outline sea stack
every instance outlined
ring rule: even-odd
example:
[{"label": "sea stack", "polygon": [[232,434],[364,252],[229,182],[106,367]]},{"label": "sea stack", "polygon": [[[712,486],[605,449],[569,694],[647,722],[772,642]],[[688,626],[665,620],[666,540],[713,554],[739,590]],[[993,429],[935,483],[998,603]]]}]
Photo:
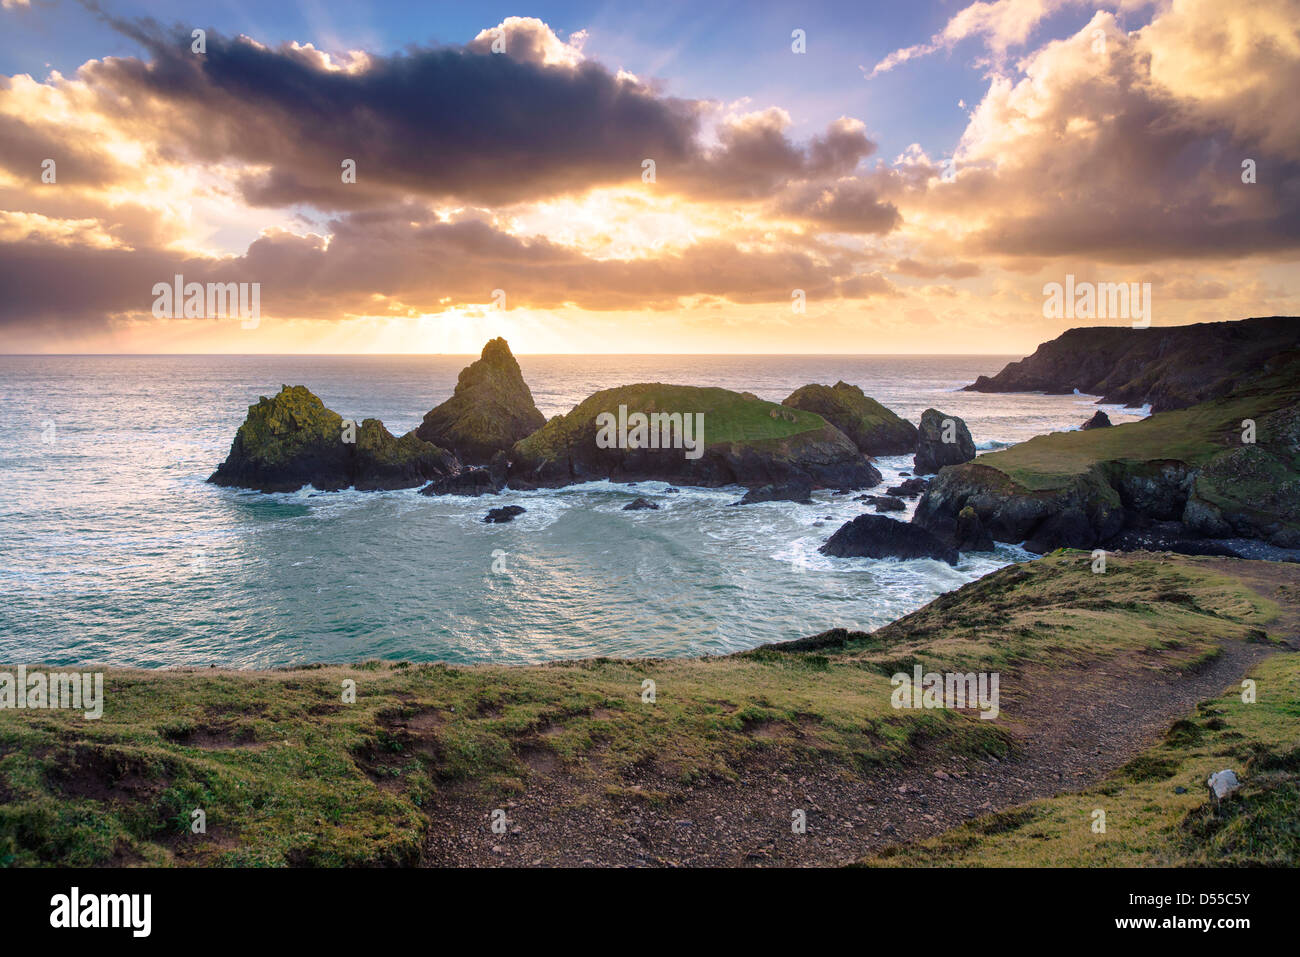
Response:
[{"label": "sea stack", "polygon": [[1090,430],[1100,428],[1112,427],[1112,423],[1105,412],[1098,409],[1091,418],[1081,425],[1081,430]]},{"label": "sea stack", "polygon": [[937,473],[943,467],[967,462],[975,458],[976,451],[969,429],[961,418],[947,415],[931,407],[923,412],[914,459],[914,472],[918,475]]},{"label": "sea stack", "polygon": [[486,342],[479,359],[461,371],[453,396],[426,414],[415,434],[424,441],[452,450],[462,461],[470,464],[487,465],[496,453],[503,452],[544,425],[546,420],[534,403],[531,392],[505,339],[499,337]]}]

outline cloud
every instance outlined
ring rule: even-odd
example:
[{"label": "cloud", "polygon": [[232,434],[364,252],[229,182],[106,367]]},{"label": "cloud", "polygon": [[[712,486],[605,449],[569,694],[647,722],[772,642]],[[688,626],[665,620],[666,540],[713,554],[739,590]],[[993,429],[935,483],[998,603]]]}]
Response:
[{"label": "cloud", "polygon": [[[1098,12],[1076,35],[1048,43],[1023,59],[1021,77],[996,76],[972,115],[955,152],[955,179],[946,183],[929,159],[918,158],[914,166],[931,170],[923,182],[887,173],[873,177],[882,196],[895,202],[909,224],[960,257],[1085,257],[1108,262],[1145,262],[1178,257],[1230,259],[1259,254],[1281,255],[1300,247],[1300,117],[1292,91],[1300,79],[1300,38],[1274,33],[1282,22],[1296,23],[1294,0],[1267,0],[1239,18],[1226,18],[1220,6],[1199,0],[1178,0],[1142,30],[1124,34],[1111,14]],[[1242,162],[1252,158],[1260,171],[1255,184],[1242,183]],[[1181,77],[1190,69],[1197,73],[1194,83]]]},{"label": "cloud", "polygon": [[[418,50],[386,57],[368,56],[359,69],[335,69],[314,50],[291,44],[272,49],[245,38],[229,39],[209,31],[206,55],[191,54],[188,35],[168,35],[146,25],[124,26],[151,52],[151,59],[113,58],[84,65],[77,78],[100,95],[97,106],[167,156],[202,164],[232,163],[252,167],[240,181],[246,199],[256,205],[310,204],[335,210],[383,204],[408,193],[486,203],[512,202],[635,179],[646,155],[685,162],[692,154],[701,111],[698,104],[656,96],[650,89],[587,61],[555,61],[527,20],[507,30],[514,51],[499,55],[469,47]],[[356,184],[342,183],[341,164],[346,158],[356,161]]]},{"label": "cloud", "polygon": [[981,274],[981,266],[972,262],[943,262],[925,263],[907,257],[894,263],[893,271],[899,274],[922,279],[935,279],[939,278],[958,279],[972,278]]},{"label": "cloud", "polygon": [[687,296],[711,296],[737,303],[788,302],[792,289],[803,288],[811,300],[892,294],[892,286],[880,276],[856,277],[850,257],[831,257],[792,247],[742,250],[727,240],[707,240],[648,259],[596,260],[540,237],[524,238],[509,235],[478,219],[412,222],[412,208],[362,211],[332,222],[330,236],[300,235],[277,229],[258,239],[239,257],[194,257],[159,248],[132,251],[63,243],[54,237],[8,242],[0,221],[0,284],[7,292],[0,304],[0,325],[40,321],[101,325],[114,318],[149,313],[153,286],[181,272],[187,282],[260,282],[263,313],[279,318],[341,319],[351,315],[433,314],[465,303],[491,303],[493,289],[505,289],[511,305],[550,309],[570,305],[589,310],[673,309]]},{"label": "cloud", "polygon": [[[895,50],[878,62],[867,76],[872,77],[892,69],[902,63],[943,50],[951,51],[959,42],[979,37],[997,62],[1001,62],[1010,47],[1025,44],[1036,27],[1050,16],[1064,9],[1083,5],[1083,0],[981,0],[963,8],[951,17],[940,32],[934,35],[929,42]],[[1108,5],[1117,10],[1133,10],[1152,5],[1157,0],[1119,0]]]},{"label": "cloud", "polygon": [[[737,113],[714,101],[679,99],[585,57],[581,33],[562,39],[536,18],[509,18],[461,47],[413,48],[399,55],[349,54],[208,34],[206,56],[191,54],[188,35],[144,23],[116,24],[143,43],[149,55],[91,61],[70,77],[0,77],[0,324],[10,331],[95,329],[149,317],[153,285],[181,272],[188,281],[261,282],[263,312],[273,319],[408,318],[475,308],[504,288],[511,308],[599,313],[668,310],[741,322],[804,288],[811,301],[905,302],[938,321],[976,294],[1011,317],[1026,309],[1025,285],[1059,269],[1114,279],[1170,276],[1164,299],[1222,312],[1288,301],[1280,275],[1300,243],[1300,45],[1298,0],[1261,0],[1248,11],[1226,11],[1209,0],[1169,0],[1142,29],[1125,32],[1111,13],[1098,13],[1076,33],[1043,43],[1008,69],[995,69],[952,154],[954,176],[917,144],[886,163],[860,120],[842,116],[817,135],[795,140],[793,118],[779,106]],[[991,47],[1029,41],[1044,4],[970,5],[939,36],[979,36]],[[57,158],[58,184],[40,183],[40,161]],[[357,184],[341,182],[343,158],[357,161]],[[1256,162],[1257,182],[1241,182],[1242,159]],[[641,182],[645,158],[656,161],[655,182]]]},{"label": "cloud", "polygon": [[[357,210],[417,195],[436,201],[498,206],[584,192],[605,186],[640,183],[645,158],[656,161],[658,189],[703,198],[761,197],[787,180],[844,173],[875,148],[858,121],[843,118],[802,147],[788,139],[789,117],[777,108],[725,119],[709,132],[704,122],[717,111],[713,103],[662,96],[646,83],[582,57],[580,34],[563,43],[540,19],[511,17],[461,47],[414,49],[387,57],[359,53],[340,61],[309,46],[289,43],[272,49],[246,37],[227,38],[209,30],[204,55],[192,54],[188,30],[167,31],[149,22],[109,21],[148,49],[150,59],[114,58],[87,63],[77,74],[78,86],[94,100],[87,104],[168,161],[237,167],[237,185],[248,204],[265,207],[307,205],[324,210]],[[342,163],[355,161],[356,183],[342,182]]]},{"label": "cloud", "polygon": [[808,222],[821,229],[834,232],[883,234],[898,228],[902,218],[896,206],[881,199],[877,189],[869,182],[852,177],[830,184],[808,184],[790,190],[775,204],[778,213]]}]

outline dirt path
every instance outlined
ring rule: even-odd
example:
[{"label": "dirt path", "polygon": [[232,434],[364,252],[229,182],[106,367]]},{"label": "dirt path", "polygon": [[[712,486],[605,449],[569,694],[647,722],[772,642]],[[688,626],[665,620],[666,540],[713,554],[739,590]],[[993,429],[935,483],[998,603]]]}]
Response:
[{"label": "dirt path", "polygon": [[[864,777],[833,769],[754,764],[737,781],[684,786],[649,769],[633,783],[647,799],[597,793],[584,777],[552,762],[538,762],[525,793],[502,804],[510,825],[507,834],[493,834],[489,826],[492,809],[476,796],[443,793],[433,812],[426,858],[430,866],[818,866],[844,864],[893,843],[933,835],[970,819],[1031,800],[1086,787],[1153,744],[1173,720],[1190,713],[1198,702],[1219,695],[1273,649],[1268,645],[1225,640],[1222,654],[1196,675],[1172,674],[1120,659],[1085,668],[1028,671],[1004,682],[1001,720],[1020,742],[1014,759],[936,763]],[[1269,631],[1300,651],[1300,597],[1295,566],[1274,568],[1263,567],[1231,572],[1285,609]],[[792,834],[792,811],[806,813],[807,833]]]}]

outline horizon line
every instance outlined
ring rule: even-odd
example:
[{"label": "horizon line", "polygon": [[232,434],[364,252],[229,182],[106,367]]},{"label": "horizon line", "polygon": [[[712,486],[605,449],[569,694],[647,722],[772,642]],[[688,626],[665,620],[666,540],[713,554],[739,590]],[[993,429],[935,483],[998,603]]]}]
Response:
[{"label": "horizon line", "polygon": [[[1012,352],[858,353],[812,352],[752,352],[730,353],[698,352],[602,352],[584,353],[540,352],[511,352],[514,356],[545,357],[714,357],[728,358],[759,357],[787,358],[794,357],[859,358],[932,358],[965,357],[996,357],[1016,355]],[[323,358],[336,357],[415,358],[438,357],[459,358],[469,356],[479,356],[481,352],[449,353],[257,353],[191,352],[131,353],[125,352],[103,353],[14,353],[0,352],[0,358],[98,358],[117,357],[126,358],[185,357],[207,358],[218,357],[253,358]]]}]

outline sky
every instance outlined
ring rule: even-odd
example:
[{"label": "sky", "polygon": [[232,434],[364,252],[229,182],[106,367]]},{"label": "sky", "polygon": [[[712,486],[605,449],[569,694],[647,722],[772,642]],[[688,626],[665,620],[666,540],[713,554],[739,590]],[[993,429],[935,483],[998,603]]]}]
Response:
[{"label": "sky", "polygon": [[[942,0],[930,3],[560,3],[152,2],[0,0],[0,351],[11,353],[470,353],[499,334],[519,353],[1025,353],[1073,325],[1187,324],[1300,311],[1300,0],[1116,0]],[[1148,313],[1067,316],[1047,308],[1051,284],[1137,283]],[[233,283],[247,292],[248,314],[223,315],[206,288]]]}]

